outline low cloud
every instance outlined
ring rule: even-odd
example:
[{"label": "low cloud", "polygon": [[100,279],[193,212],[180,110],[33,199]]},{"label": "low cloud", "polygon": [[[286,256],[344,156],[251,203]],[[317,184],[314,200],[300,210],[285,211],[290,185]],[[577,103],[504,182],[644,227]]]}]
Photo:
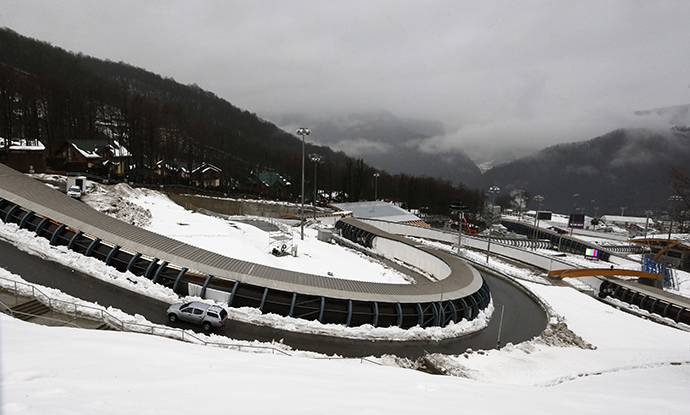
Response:
[{"label": "low cloud", "polygon": [[389,153],[394,148],[391,145],[383,143],[370,141],[360,138],[361,139],[349,140],[343,140],[330,144],[331,148],[337,151],[342,151],[353,157],[362,157],[366,155],[372,155]]},{"label": "low cloud", "polygon": [[[259,116],[289,112],[314,115],[352,111],[387,110],[399,117],[442,121],[449,133],[417,144],[426,152],[440,152],[462,149],[478,158],[492,148],[537,148],[562,142],[590,139],[617,128],[663,124],[661,113],[634,115],[635,111],[689,104],[690,55],[683,52],[690,34],[690,2],[632,2],[624,0],[601,2],[465,2],[449,1],[419,2],[394,0],[338,2],[190,2],[170,0],[123,1],[104,14],[102,3],[74,0],[6,1],[0,14],[0,25],[68,50],[138,66],[186,84],[194,83]],[[348,143],[363,151],[391,151],[387,146],[359,141]],[[678,113],[666,119],[666,125],[678,118]]]}]

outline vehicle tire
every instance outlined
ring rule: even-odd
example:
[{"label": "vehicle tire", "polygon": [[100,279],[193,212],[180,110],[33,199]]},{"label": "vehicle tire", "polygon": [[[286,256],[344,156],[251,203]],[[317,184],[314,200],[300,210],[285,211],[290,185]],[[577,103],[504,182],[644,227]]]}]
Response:
[{"label": "vehicle tire", "polygon": [[172,313],[168,315],[168,320],[172,323],[174,323],[178,321],[178,317],[174,314],[172,314]]},{"label": "vehicle tire", "polygon": [[209,322],[204,322],[202,325],[203,330],[207,332],[211,331],[213,327],[211,323]]}]

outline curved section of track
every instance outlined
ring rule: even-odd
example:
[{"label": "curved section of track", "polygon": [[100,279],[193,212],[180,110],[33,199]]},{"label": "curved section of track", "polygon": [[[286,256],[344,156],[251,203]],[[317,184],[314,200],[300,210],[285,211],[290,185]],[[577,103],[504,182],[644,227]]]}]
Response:
[{"label": "curved section of track", "polygon": [[[266,342],[279,341],[296,349],[349,357],[379,356],[389,354],[415,359],[428,353],[461,354],[469,348],[475,350],[495,348],[499,339],[499,326],[501,346],[509,343],[517,344],[539,335],[546,328],[547,319],[543,309],[524,292],[511,283],[480,270],[491,290],[494,305],[497,310],[505,309],[503,322],[495,314],[486,328],[470,335],[438,341],[429,340],[387,341],[356,340],[320,335],[292,332],[269,327],[234,321],[228,321],[217,333],[234,339],[251,341],[256,340]],[[0,239],[0,267],[19,275],[26,281],[54,288],[78,298],[105,306],[112,306],[132,315],[139,314],[156,324],[169,324],[164,311],[169,305],[100,280],[58,264],[24,252]],[[198,326],[179,322],[176,327],[200,331]]]},{"label": "curved section of track", "polygon": [[443,326],[463,319],[472,320],[490,303],[490,292],[487,283],[475,269],[454,256],[418,246],[413,242],[349,219],[347,225],[363,240],[383,239],[421,250],[447,265],[449,272],[442,285],[420,277],[415,284],[381,284],[344,280],[288,271],[226,257],[144,230],[109,217],[6,166],[0,164],[0,220],[17,224],[49,240],[54,245],[63,245],[79,253],[99,259],[121,271],[130,271],[171,288],[180,295],[196,295],[225,303],[232,307],[255,307],[263,312],[349,326],[360,325],[414,327]]}]

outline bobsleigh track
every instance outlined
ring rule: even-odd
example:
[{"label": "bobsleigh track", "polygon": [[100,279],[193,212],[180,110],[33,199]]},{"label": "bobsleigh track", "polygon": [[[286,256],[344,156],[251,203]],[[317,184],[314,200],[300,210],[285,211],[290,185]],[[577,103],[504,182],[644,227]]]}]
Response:
[{"label": "bobsleigh track", "polygon": [[337,279],[285,270],[225,257],[125,223],[96,211],[86,205],[0,163],[0,219],[7,223],[14,223],[49,240],[52,245],[63,245],[76,252],[99,259],[121,271],[129,271],[171,288],[180,295],[195,295],[224,303],[231,307],[255,307],[263,312],[349,326],[370,324],[376,327],[398,326],[403,328],[441,326],[464,319],[471,320],[490,304],[491,296],[487,283],[476,269],[453,255],[425,247],[405,238],[391,234],[353,218],[344,218],[337,225],[342,237],[362,246],[403,260],[426,272],[428,277],[417,277],[414,284],[385,284]]}]

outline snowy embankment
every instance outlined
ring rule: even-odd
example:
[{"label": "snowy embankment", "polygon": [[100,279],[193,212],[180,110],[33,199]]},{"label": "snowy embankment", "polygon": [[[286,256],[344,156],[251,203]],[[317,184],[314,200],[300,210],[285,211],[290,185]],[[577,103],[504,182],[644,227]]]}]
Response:
[{"label": "snowy embankment", "polygon": [[[160,192],[144,189],[133,189],[126,185],[104,186],[89,182],[84,202],[109,215],[137,224],[155,232],[225,255],[275,266],[292,265],[294,270],[303,272],[316,271],[319,266],[335,276],[344,275],[354,279],[388,283],[408,283],[406,276],[355,250],[317,240],[317,229],[305,229],[305,239],[301,242],[298,256],[276,257],[265,251],[269,238],[267,233],[251,225],[187,211],[170,200]],[[368,325],[351,327],[261,313],[258,309],[248,307],[228,309],[230,318],[237,321],[273,327],[283,330],[360,339],[383,340],[440,340],[478,331],[486,327],[493,311],[493,302],[472,321],[465,320],[443,327],[413,328],[405,330],[397,327],[375,327]],[[25,251],[59,263],[127,289],[170,304],[184,300],[212,301],[189,296],[181,299],[170,289],[128,272],[122,273],[93,258],[88,258],[69,250],[64,246],[51,246],[48,241],[12,224],[0,224],[0,237]]]},{"label": "snowy embankment", "polygon": [[[547,333],[534,340],[515,346],[509,344],[500,350],[470,351],[455,356],[435,355],[429,357],[454,376],[435,376],[388,366],[416,367],[415,363],[387,356],[377,360],[384,366],[353,359],[338,360],[298,359],[293,356],[314,357],[314,354],[260,355],[189,344],[141,334],[46,327],[0,316],[2,360],[2,413],[42,414],[51,412],[109,414],[149,411],[178,414],[226,410],[229,404],[237,413],[391,413],[410,414],[456,410],[461,398],[463,411],[496,413],[513,412],[542,414],[619,413],[654,413],[685,414],[690,401],[686,392],[690,379],[690,334],[635,317],[610,307],[566,287],[550,287],[528,283],[529,287],[539,293],[568,324],[574,333],[562,327],[553,336]],[[184,389],[161,384],[161,378],[186,383]]]},{"label": "snowy embankment", "polygon": [[[491,413],[570,414],[652,413],[685,414],[690,404],[690,333],[633,316],[566,286],[548,286],[540,275],[492,258],[488,265],[530,282],[522,283],[549,304],[555,316],[549,329],[536,339],[516,345],[509,344],[499,350],[458,351],[458,355],[434,355],[429,357],[454,376],[435,376],[388,366],[416,367],[417,363],[386,356],[378,360],[384,367],[356,360],[301,359],[277,355],[260,355],[189,344],[139,334],[44,327],[0,316],[2,361],[2,413],[38,414],[55,412],[107,414],[155,412],[177,414],[232,411],[239,413],[382,413],[417,414],[435,411],[455,411]],[[48,259],[54,253],[65,260],[96,267],[101,262],[79,256],[75,258],[10,224],[0,226],[2,239],[24,238],[15,243]],[[142,278],[136,285],[146,287],[147,294],[171,302],[175,294]],[[109,274],[111,282],[127,286],[132,275]],[[96,274],[108,271],[102,268],[93,268]]]},{"label": "snowy embankment", "polygon": [[255,226],[238,221],[228,220],[189,211],[173,202],[163,193],[147,189],[134,189],[124,184],[109,187],[92,184],[83,201],[95,209],[119,219],[132,218],[131,222],[150,231],[229,257],[279,268],[327,277],[384,283],[409,283],[405,275],[372,259],[358,251],[319,241],[317,237],[317,229],[305,228],[305,239],[301,241],[298,229],[287,235],[291,244],[297,245],[297,255],[275,256],[271,254],[271,235]]},{"label": "snowy embankment", "polygon": [[[480,381],[456,376],[435,376],[415,371],[351,360],[301,359],[278,355],[261,355],[201,346],[141,334],[44,327],[0,315],[2,358],[2,412],[6,414],[42,414],[51,413],[112,415],[126,413],[162,413],[171,414],[216,413],[353,414],[417,414],[458,411],[476,413],[580,414],[650,413],[685,414],[690,401],[687,390],[690,379],[690,366],[682,360],[674,360],[681,343],[687,348],[687,338],[670,338],[668,328],[651,334],[662,335],[659,339],[625,345],[603,339],[597,350],[583,350],[553,346],[536,347],[530,352],[507,348],[482,354],[475,353],[468,359],[462,356],[454,358],[467,363],[466,373],[480,377]],[[576,363],[589,362],[585,370],[595,366],[610,357],[600,372],[588,372],[576,369]],[[628,361],[636,352],[647,359],[641,366]],[[660,341],[671,341],[673,351],[666,351]],[[632,328],[646,323],[638,319]],[[598,331],[610,339],[604,327]],[[625,334],[620,341],[630,342]]]}]

